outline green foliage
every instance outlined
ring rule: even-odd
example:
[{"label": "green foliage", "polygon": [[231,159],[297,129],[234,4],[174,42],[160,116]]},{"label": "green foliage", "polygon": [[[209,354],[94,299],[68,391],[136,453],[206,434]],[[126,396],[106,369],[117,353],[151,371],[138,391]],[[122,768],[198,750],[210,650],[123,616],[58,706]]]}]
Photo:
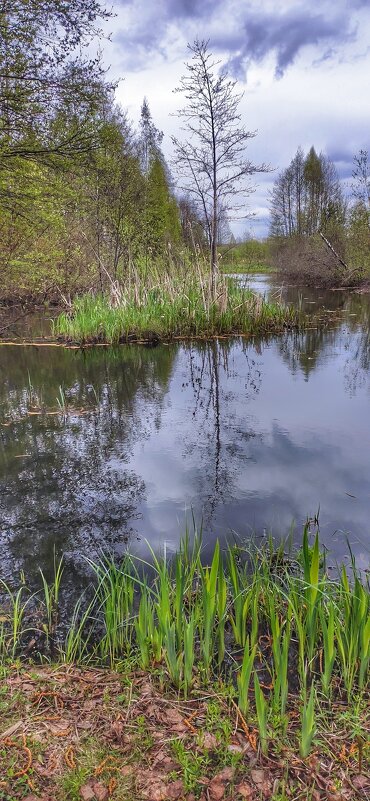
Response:
[{"label": "green foliage", "polygon": [[345,219],[345,204],[338,177],[333,163],[323,153],[317,154],[313,146],[305,156],[300,147],[288,167],[280,173],[275,182],[271,202],[271,234],[276,237],[309,237],[320,232],[327,234],[334,232],[338,226],[343,227]]},{"label": "green foliage", "polygon": [[218,247],[219,257],[219,265],[222,272],[237,273],[239,272],[244,273],[265,272],[269,270],[269,251],[267,242],[254,239],[247,239],[243,242],[227,245],[222,245]]},{"label": "green foliage", "polygon": [[[109,16],[97,0],[72,0],[67,11],[63,3],[52,4],[43,0],[32,11],[16,0],[2,16],[0,50],[7,48],[4,69],[13,75],[1,77],[0,107],[2,123],[0,129],[0,271],[2,297],[47,295],[48,299],[59,300],[93,288],[102,291],[143,269],[144,278],[155,261],[156,268],[178,259],[183,263],[181,229],[178,207],[170,188],[170,179],[160,148],[161,137],[149,120],[150,159],[144,166],[138,138],[120,108],[115,105],[111,86],[104,80],[98,59],[90,58],[90,51],[84,50],[95,30],[94,21]],[[71,63],[73,48],[80,43],[81,55]]]},{"label": "green foliage", "polygon": [[267,756],[268,748],[267,718],[267,704],[258,678],[257,671],[254,674],[254,686],[256,710],[257,719],[262,753]]},{"label": "green foliage", "polygon": [[277,302],[273,303],[235,285],[233,281],[220,279],[218,283],[219,301],[215,303],[210,300],[208,283],[191,273],[187,275],[167,275],[160,291],[158,284],[160,277],[152,272],[151,283],[137,279],[127,284],[118,304],[112,306],[109,297],[87,295],[75,299],[71,312],[62,314],[56,321],[54,329],[56,334],[81,343],[103,341],[111,344],[150,337],[170,339],[175,336],[209,336],[225,334],[252,334],[282,331],[287,326],[298,326],[302,318],[298,311]]},{"label": "green foliage", "polygon": [[347,257],[350,264],[360,278],[370,275],[370,209],[360,202],[356,202],[350,210],[349,214],[347,232]]},{"label": "green foliage", "polygon": [[168,241],[177,243],[180,239],[180,220],[176,202],[170,192],[165,167],[160,157],[156,156],[152,161],[147,178],[146,201],[146,207],[144,211],[146,225],[144,233],[146,250],[155,255],[160,255]]},{"label": "green foliage", "polygon": [[315,687],[312,683],[310,694],[308,701],[304,701],[302,709],[301,731],[300,736],[300,754],[302,758],[306,758],[309,754],[313,739],[316,733],[315,718],[315,710],[314,706],[315,700]]},{"label": "green foliage", "polygon": [[244,715],[247,714],[249,707],[249,691],[250,681],[256,654],[256,644],[251,647],[250,645],[249,636],[247,636],[244,648],[243,660],[241,670],[237,677],[238,695],[238,705]]},{"label": "green foliage", "polygon": [[[271,235],[270,256],[275,268],[298,278],[305,283],[321,282],[330,285],[355,284],[370,275],[370,230],[369,226],[370,200],[370,185],[368,155],[366,151],[361,151],[354,159],[352,197],[349,203],[345,202],[334,166],[324,154],[317,154],[313,146],[307,155],[299,148],[289,167],[282,171],[276,180],[272,194],[270,231]],[[323,233],[327,242],[320,237]]]},{"label": "green foliage", "polygon": [[[240,713],[257,724],[262,752],[267,753],[269,736],[285,738],[290,714],[298,698],[302,699],[299,739],[302,759],[309,754],[315,736],[320,697],[326,710],[343,707],[344,697],[349,705],[366,703],[369,686],[370,640],[370,588],[360,580],[353,560],[351,581],[343,567],[335,581],[327,577],[317,535],[311,544],[307,525],[300,550],[293,558],[268,544],[261,549],[229,549],[225,560],[217,542],[208,564],[201,561],[201,539],[197,534],[192,544],[186,534],[177,555],[171,559],[151,553],[150,564],[129,555],[119,566],[108,557],[89,563],[94,578],[88,598],[82,595],[75,606],[65,642],[55,631],[53,611],[63,592],[62,562],[56,563],[54,580],[49,584],[42,572],[42,592],[30,597],[23,584],[17,590],[1,582],[2,607],[0,611],[0,664],[17,658],[43,619],[42,631],[52,629],[55,649],[61,661],[102,664],[125,671],[138,667],[164,674],[181,695],[188,696],[193,688],[209,691],[211,681],[217,679],[228,703],[237,699]],[[265,674],[271,675],[271,684],[265,684]],[[145,571],[149,564],[151,568],[150,581]]]},{"label": "green foliage", "polygon": [[99,646],[103,660],[109,659],[109,663],[113,667],[119,657],[129,653],[131,645],[131,634],[132,630],[131,621],[134,593],[134,579],[130,572],[131,564],[127,558],[117,567],[112,559],[103,557],[98,563],[90,563],[98,581],[96,596],[104,622],[104,633]]}]

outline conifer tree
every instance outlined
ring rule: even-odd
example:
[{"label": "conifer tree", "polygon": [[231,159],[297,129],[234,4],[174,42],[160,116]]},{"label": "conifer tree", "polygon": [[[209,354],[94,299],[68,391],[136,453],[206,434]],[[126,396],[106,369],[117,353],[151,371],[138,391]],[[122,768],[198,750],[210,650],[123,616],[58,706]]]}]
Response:
[{"label": "conifer tree", "polygon": [[167,241],[175,242],[179,240],[181,228],[178,206],[171,190],[169,172],[161,148],[163,133],[158,130],[153,122],[148,102],[145,97],[141,109],[139,144],[140,162],[145,181],[144,199],[143,224],[145,254],[147,263],[149,253],[157,255],[165,245]]}]

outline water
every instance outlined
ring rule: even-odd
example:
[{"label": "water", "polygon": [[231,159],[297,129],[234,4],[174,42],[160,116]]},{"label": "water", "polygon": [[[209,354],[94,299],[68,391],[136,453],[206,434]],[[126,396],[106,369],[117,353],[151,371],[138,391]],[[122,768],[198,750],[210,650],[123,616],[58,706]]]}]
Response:
[{"label": "water", "polygon": [[369,364],[370,296],[279,287],[267,276],[253,276],[252,285],[269,296],[277,292],[308,309],[329,308],[333,312],[324,328],[259,340],[235,340],[145,348],[136,346],[78,351],[44,347],[0,346],[0,516],[1,576],[10,581],[22,571],[32,583],[40,565],[51,575],[54,549],[66,554],[68,580],[74,589],[80,587],[88,570],[84,557],[94,557],[107,550],[119,556],[126,548],[147,556],[147,539],[155,549],[175,550],[188,519],[203,520],[204,543],[211,545],[215,538],[262,536],[271,531],[276,538],[286,535],[295,520],[295,537],[299,540],[304,520],[319,513],[321,538],[336,560],[346,557],[348,537],[360,566],[368,568],[370,547],[369,401],[370,397]]}]

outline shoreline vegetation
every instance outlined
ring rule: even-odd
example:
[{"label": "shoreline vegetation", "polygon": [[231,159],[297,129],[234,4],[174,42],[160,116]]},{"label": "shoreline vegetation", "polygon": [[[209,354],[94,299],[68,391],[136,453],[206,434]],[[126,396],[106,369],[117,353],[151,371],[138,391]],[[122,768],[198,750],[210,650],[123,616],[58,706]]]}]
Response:
[{"label": "shoreline vegetation", "polygon": [[243,335],[252,335],[281,332],[287,328],[296,328],[303,324],[304,316],[298,309],[277,302],[271,303],[249,290],[237,286],[233,280],[222,276],[218,277],[216,301],[212,300],[209,282],[200,277],[185,276],[181,278],[171,278],[153,283],[148,289],[148,282],[135,281],[133,285],[128,284],[124,288],[118,285],[112,286],[110,294],[87,294],[73,300],[68,311],[61,314],[54,323],[53,334],[67,342],[115,344],[146,340],[152,342],[167,341],[176,338],[186,338]]},{"label": "shoreline vegetation", "polygon": [[370,608],[369,580],[360,576],[350,551],[350,569],[341,564],[332,574],[327,563],[328,554],[320,548],[318,534],[306,523],[301,547],[294,552],[287,541],[277,545],[269,538],[262,546],[229,544],[224,553],[217,542],[206,564],[202,559],[201,535],[185,536],[176,555],[170,559],[150,553],[148,562],[127,555],[118,566],[109,555],[88,563],[90,584],[65,621],[59,618],[65,602],[63,558],[55,560],[54,575],[49,582],[40,569],[40,591],[30,592],[24,580],[14,589],[1,582],[0,635],[1,706],[0,757],[3,765],[0,786],[4,799],[104,800],[213,801],[250,799],[347,801],[367,797],[370,719],[369,708]]},{"label": "shoreline vegetation", "polygon": [[272,264],[270,256],[270,249],[267,241],[262,241],[250,239],[243,242],[234,242],[224,245],[219,245],[218,250],[218,262],[221,273],[254,275],[252,274],[263,273],[269,274],[277,272]]}]

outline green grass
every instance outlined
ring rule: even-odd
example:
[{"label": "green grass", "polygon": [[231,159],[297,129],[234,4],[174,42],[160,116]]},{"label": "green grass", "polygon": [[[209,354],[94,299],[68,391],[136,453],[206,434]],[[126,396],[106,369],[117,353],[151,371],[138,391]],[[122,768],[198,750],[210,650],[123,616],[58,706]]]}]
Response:
[{"label": "green grass", "polygon": [[[91,571],[90,591],[79,599],[70,618],[59,627],[59,604],[66,608],[63,562],[55,560],[55,576],[48,587],[44,573],[40,572],[40,591],[31,595],[24,580],[19,588],[1,585],[0,711],[3,731],[16,729],[0,743],[0,797],[7,801],[20,801],[31,792],[41,797],[46,791],[59,801],[77,801],[97,783],[99,792],[120,801],[151,797],[152,785],[159,797],[185,797],[201,798],[206,786],[211,797],[244,798],[240,789],[252,786],[253,797],[268,797],[280,801],[298,797],[314,801],[317,787],[330,786],[330,799],[355,801],[354,781],[365,781],[369,757],[370,586],[359,574],[350,552],[349,569],[341,565],[333,578],[326,567],[328,555],[320,549],[318,534],[305,525],[301,547],[294,551],[286,542],[275,545],[271,538],[261,547],[228,545],[224,553],[217,542],[207,561],[203,559],[201,536],[186,534],[173,558],[159,557],[149,548],[147,561],[127,555],[120,564],[107,556],[96,562],[88,561]],[[27,738],[18,727],[27,718]],[[28,646],[37,637],[38,653]]]},{"label": "green grass", "polygon": [[261,273],[274,272],[273,268],[270,263],[269,252],[269,247],[267,242],[251,239],[244,242],[219,246],[218,250],[219,254],[219,266],[222,273],[246,273],[250,274]]},{"label": "green grass", "polygon": [[129,664],[131,669],[153,670],[166,677],[179,694],[187,699],[195,688],[206,688],[217,679],[226,682],[242,714],[253,718],[259,733],[262,752],[267,753],[270,739],[284,738],[288,728],[292,694],[301,720],[296,732],[297,746],[303,758],[307,756],[315,741],[317,715],[343,704],[366,703],[369,689],[370,634],[370,593],[368,583],[362,582],[352,556],[350,572],[343,566],[335,580],[329,577],[317,533],[311,538],[306,524],[300,551],[286,555],[281,544],[276,549],[270,541],[263,549],[250,546],[247,551],[230,545],[223,555],[217,542],[208,565],[202,562],[201,538],[185,536],[177,555],[171,561],[150,553],[152,580],[144,578],[146,564],[128,555],[119,566],[106,556],[97,563],[90,562],[94,592],[88,601],[83,595],[78,601],[71,618],[66,639],[57,639],[58,603],[64,590],[61,563],[55,565],[56,577],[49,590],[45,589],[45,578],[41,572],[42,590],[31,596],[24,583],[19,591],[2,584],[0,655],[2,664],[21,656],[36,631],[45,633],[46,656],[51,641],[58,662],[111,666],[115,668]]},{"label": "green grass", "polygon": [[237,261],[230,258],[226,257],[224,262],[222,263],[221,268],[222,273],[227,274],[240,274],[245,275],[266,274],[275,273],[276,271],[273,267],[259,262],[251,264],[247,261],[242,259]]},{"label": "green grass", "polygon": [[54,334],[65,340],[83,343],[102,343],[113,344],[147,339],[168,340],[178,338],[209,337],[235,335],[252,335],[281,332],[286,327],[296,327],[303,321],[302,316],[297,310],[277,302],[271,303],[250,291],[236,286],[234,281],[219,276],[216,302],[211,302],[208,283],[192,278],[168,282],[161,286],[128,288],[121,296],[118,304],[112,304],[108,296],[89,294],[75,299],[70,311],[61,314],[54,323]]}]

